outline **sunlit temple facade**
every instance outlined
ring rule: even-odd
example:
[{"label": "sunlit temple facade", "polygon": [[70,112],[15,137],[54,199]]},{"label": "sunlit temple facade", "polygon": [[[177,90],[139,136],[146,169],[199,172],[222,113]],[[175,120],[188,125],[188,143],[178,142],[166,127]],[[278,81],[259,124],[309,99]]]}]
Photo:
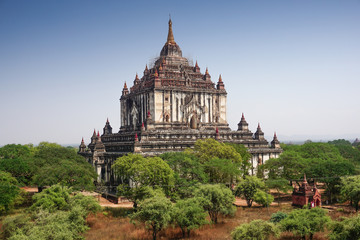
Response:
[{"label": "sunlit temple facade", "polygon": [[167,40],[153,66],[146,66],[141,79],[137,73],[130,89],[125,82],[120,100],[121,126],[117,133],[113,133],[108,119],[101,135],[94,130],[90,143],[86,146],[83,139],[79,148],[79,154],[83,155],[95,168],[99,175],[99,179],[109,184],[114,184],[114,178],[111,166],[117,157],[130,153],[138,153],[148,157],[171,151],[181,151],[193,147],[195,142],[199,139],[213,138],[219,141],[246,145],[252,156],[251,161],[253,168],[250,174],[255,174],[257,166],[270,158],[277,158],[282,151],[275,133],[272,143],[267,143],[259,124],[255,133],[251,132],[243,114],[236,131],[232,131],[229,127],[226,116],[227,94],[224,83],[220,75],[216,83],[212,81],[208,69],[203,74],[197,62],[193,66],[188,59],[183,57],[181,49],[174,39],[171,20],[170,19]]}]

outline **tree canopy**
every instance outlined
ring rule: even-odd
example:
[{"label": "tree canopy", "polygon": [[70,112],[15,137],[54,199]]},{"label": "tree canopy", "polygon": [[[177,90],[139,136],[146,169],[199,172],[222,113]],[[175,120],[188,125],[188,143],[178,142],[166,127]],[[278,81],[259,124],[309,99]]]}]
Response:
[{"label": "tree canopy", "polygon": [[16,198],[19,194],[20,190],[17,186],[18,183],[16,179],[11,176],[11,174],[6,172],[0,171],[0,213],[5,212],[7,212],[10,208],[10,207],[14,202]]},{"label": "tree canopy", "polygon": [[349,218],[345,218],[340,221],[334,221],[330,226],[331,232],[329,235],[329,239],[332,240],[349,240],[360,239],[360,216],[356,214],[356,216]]},{"label": "tree canopy", "polygon": [[149,228],[152,233],[153,239],[156,240],[157,234],[170,223],[171,219],[172,208],[172,204],[168,198],[160,196],[156,196],[154,197],[143,200],[140,204],[138,211],[134,213],[131,217],[133,220],[137,220],[145,223],[146,227]]},{"label": "tree canopy", "polygon": [[163,189],[168,193],[170,188],[173,184],[174,180],[174,172],[165,161],[158,157],[150,157],[146,158],[138,154],[133,154],[129,153],[129,154],[121,157],[117,159],[112,167],[115,171],[116,174],[124,178],[129,182],[124,181],[124,183],[118,186],[118,194],[122,195],[134,202],[134,206],[136,207],[138,202],[148,195],[149,187],[159,187]]},{"label": "tree canopy", "polygon": [[265,183],[260,179],[255,176],[246,176],[246,178],[241,180],[237,186],[235,191],[235,195],[239,197],[244,197],[246,200],[248,207],[251,207],[254,200],[255,194],[260,190],[264,190],[265,188]]},{"label": "tree canopy", "polygon": [[324,231],[324,226],[332,220],[327,215],[327,211],[323,209],[316,207],[317,208],[305,209],[296,209],[289,213],[287,217],[280,221],[281,226],[284,231],[288,231],[292,232],[296,236],[300,236],[304,238],[309,235],[311,240],[312,240],[315,233],[320,231]]},{"label": "tree canopy", "polygon": [[10,144],[4,146],[0,148],[0,171],[5,171],[11,173],[12,176],[17,179],[18,183],[21,185],[27,185],[31,184],[31,180],[34,173],[33,160],[33,149],[26,145],[20,145]]},{"label": "tree canopy", "polygon": [[232,205],[235,199],[232,193],[229,189],[222,185],[218,184],[217,185],[205,184],[206,185],[201,185],[197,188],[195,192],[195,196],[199,199],[202,206],[208,213],[213,223],[217,223],[219,214],[226,215],[232,215],[235,211],[235,207]]},{"label": "tree canopy", "polygon": [[206,213],[202,207],[199,202],[200,202],[199,199],[195,198],[187,198],[189,199],[182,200],[178,200],[175,205],[174,205],[172,214],[173,216],[173,220],[181,229],[184,237],[185,237],[186,232],[189,238],[190,236],[190,231],[198,228],[202,225],[207,223],[206,218]]},{"label": "tree canopy", "polygon": [[246,223],[239,226],[234,229],[231,234],[233,240],[244,240],[242,239],[251,240],[267,240],[271,236],[279,237],[280,233],[279,229],[272,223],[262,220],[258,219],[260,220],[255,220],[249,223]]},{"label": "tree canopy", "polygon": [[27,185],[50,186],[57,183],[77,189],[85,189],[89,190],[93,189],[93,181],[97,176],[93,168],[83,157],[79,155],[71,148],[66,148],[54,143],[41,142],[38,146],[34,147],[31,145],[10,144],[0,148],[0,170],[11,173],[17,180],[19,185]]},{"label": "tree canopy", "polygon": [[359,208],[360,196],[360,176],[352,176],[348,177],[343,177],[341,180],[341,195],[344,201],[345,200],[349,200],[351,204],[355,207],[356,211],[357,212]]},{"label": "tree canopy", "polygon": [[81,190],[83,189],[90,190],[94,189],[93,181],[97,178],[97,174],[91,165],[83,157],[79,155],[72,149],[60,146],[58,144],[42,142],[35,149],[34,162],[36,169],[33,179],[33,183],[39,186],[50,186],[59,183],[65,186],[71,187],[76,190]]},{"label": "tree canopy", "polygon": [[227,144],[222,143],[215,140],[216,139],[208,138],[210,139],[200,140],[196,141],[193,149],[187,149],[186,153],[192,154],[199,158],[200,163],[204,166],[204,170],[208,177],[210,183],[222,183],[226,184],[231,185],[233,181],[242,176],[243,172],[240,170],[243,168],[242,163],[243,163],[241,155],[235,148]]}]

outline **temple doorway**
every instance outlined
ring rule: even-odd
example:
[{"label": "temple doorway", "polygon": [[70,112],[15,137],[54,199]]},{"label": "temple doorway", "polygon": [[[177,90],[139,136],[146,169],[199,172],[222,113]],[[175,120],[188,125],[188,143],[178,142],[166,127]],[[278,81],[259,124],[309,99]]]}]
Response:
[{"label": "temple doorway", "polygon": [[190,121],[190,128],[192,129],[196,129],[197,128],[197,124],[196,115],[193,115]]}]

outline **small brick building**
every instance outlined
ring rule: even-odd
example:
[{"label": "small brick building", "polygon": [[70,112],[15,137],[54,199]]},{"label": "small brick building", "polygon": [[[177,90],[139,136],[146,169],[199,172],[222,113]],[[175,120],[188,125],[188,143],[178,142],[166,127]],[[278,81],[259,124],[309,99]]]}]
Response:
[{"label": "small brick building", "polygon": [[306,179],[306,175],[304,175],[304,179],[300,187],[298,188],[295,187],[292,196],[292,205],[301,207],[308,204],[309,202],[311,205],[311,207],[320,207],[321,205],[321,195],[319,191],[316,187],[315,183],[314,186],[310,186],[307,181]]}]

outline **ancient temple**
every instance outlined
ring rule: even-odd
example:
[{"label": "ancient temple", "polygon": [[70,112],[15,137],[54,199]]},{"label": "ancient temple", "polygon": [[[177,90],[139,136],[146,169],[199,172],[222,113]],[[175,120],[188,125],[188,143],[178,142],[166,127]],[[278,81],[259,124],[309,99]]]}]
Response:
[{"label": "ancient temple", "polygon": [[102,179],[106,182],[113,182],[113,177],[111,165],[118,157],[131,152],[149,156],[157,155],[169,151],[182,151],[193,146],[198,139],[214,138],[222,142],[244,144],[252,155],[253,174],[259,164],[263,164],[268,158],[277,158],[282,151],[276,133],[270,145],[266,140],[259,124],[254,134],[248,129],[248,125],[243,114],[238,126],[238,130],[233,131],[229,128],[226,117],[226,108],[227,94],[221,74],[215,84],[212,80],[207,68],[203,74],[197,62],[193,66],[188,59],[182,56],[182,52],[179,46],[175,41],[173,33],[171,20],[169,19],[168,38],[153,66],[146,66],[141,79],[137,73],[130,89],[125,82],[120,100],[121,126],[117,133],[113,133],[109,121],[107,120],[101,136],[95,130],[87,147],[82,139],[79,149],[79,154],[83,155],[96,169],[99,175],[99,180]]},{"label": "ancient temple", "polygon": [[321,207],[321,195],[315,184],[312,186],[309,185],[306,179],[306,175],[304,175],[304,179],[302,183],[299,187],[300,188],[294,188],[292,196],[292,205],[302,207],[310,203],[310,207]]}]

